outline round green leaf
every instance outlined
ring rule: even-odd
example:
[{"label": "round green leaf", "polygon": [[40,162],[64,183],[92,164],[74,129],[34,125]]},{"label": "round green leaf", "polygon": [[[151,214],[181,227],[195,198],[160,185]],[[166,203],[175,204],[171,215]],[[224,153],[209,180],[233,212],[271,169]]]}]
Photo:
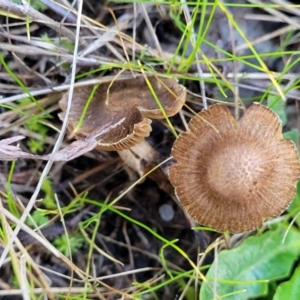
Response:
[{"label": "round green leaf", "polygon": [[300,298],[300,266],[298,266],[294,273],[292,277],[289,281],[281,283],[278,287],[274,296],[273,300],[281,300],[285,299],[292,300],[299,300]]},{"label": "round green leaf", "polygon": [[234,249],[221,251],[210,268],[206,276],[208,281],[203,283],[200,292],[200,299],[206,300],[224,298],[232,300],[241,300],[266,295],[268,291],[268,281],[285,278],[289,275],[294,262],[300,253],[300,233],[292,228],[289,232],[283,242],[283,239],[287,229],[284,227],[279,227],[275,230],[266,232],[260,236],[247,238],[240,246]]}]

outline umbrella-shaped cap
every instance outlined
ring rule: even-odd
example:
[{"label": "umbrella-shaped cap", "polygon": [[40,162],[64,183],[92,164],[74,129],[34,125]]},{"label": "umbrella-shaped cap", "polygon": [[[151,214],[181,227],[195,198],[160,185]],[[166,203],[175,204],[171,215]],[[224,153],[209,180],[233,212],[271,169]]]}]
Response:
[{"label": "umbrella-shaped cap", "polygon": [[172,154],[177,162],[170,167],[170,180],[175,188],[176,194],[185,209],[199,223],[213,228],[220,231],[229,231],[233,233],[248,231],[260,227],[265,218],[281,214],[293,199],[300,173],[300,167],[296,148],[293,142],[283,138],[280,120],[274,112],[265,106],[257,104],[252,105],[238,122],[233,117],[227,108],[217,104],[201,112],[190,121],[188,131],[181,134],[175,142],[172,149]]},{"label": "umbrella-shaped cap", "polygon": [[[151,118],[159,119],[164,117],[148,87],[147,83],[143,77],[110,82],[100,84],[96,89],[91,86],[81,87],[75,88],[74,92],[72,105],[69,117],[68,131],[74,133],[75,139],[83,139],[95,135],[98,141],[98,149],[105,150],[114,150],[119,151],[127,149],[140,142],[151,133]],[[148,80],[153,90],[160,102],[167,116],[173,116],[180,110],[186,99],[186,89],[178,83],[176,79],[149,77]],[[59,104],[63,112],[59,115],[62,120],[64,117],[67,104],[68,93],[65,93],[62,98]],[[84,111],[87,107],[82,124],[77,128]],[[90,103],[86,104],[89,99]]]}]

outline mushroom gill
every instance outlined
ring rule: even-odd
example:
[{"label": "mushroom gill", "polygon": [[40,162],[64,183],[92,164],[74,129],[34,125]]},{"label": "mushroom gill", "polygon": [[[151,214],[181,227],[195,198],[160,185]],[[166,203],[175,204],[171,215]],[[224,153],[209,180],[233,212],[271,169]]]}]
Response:
[{"label": "mushroom gill", "polygon": [[172,156],[178,161],[170,167],[169,174],[177,196],[183,206],[191,216],[200,224],[211,227],[219,231],[228,231],[235,233],[256,229],[261,226],[265,218],[280,215],[287,207],[292,200],[296,190],[296,185],[300,175],[300,167],[296,148],[293,142],[283,138],[280,120],[274,112],[263,105],[255,104],[248,108],[242,118],[237,122],[226,107],[216,104],[196,115],[189,123],[189,130],[181,134],[175,142],[172,149]]},{"label": "mushroom gill", "polygon": [[[129,79],[116,80],[112,82],[104,82],[95,89],[91,86],[79,87],[74,89],[73,101],[69,117],[68,131],[73,134],[76,139],[82,139],[93,136],[97,137],[98,143],[97,150],[106,150],[121,151],[130,148],[139,143],[151,133],[151,120],[148,118],[161,119],[165,117],[157,105],[143,76]],[[180,110],[186,99],[186,89],[174,79],[151,76],[148,80],[161,104],[167,116],[173,116]],[[59,116],[62,120],[65,115],[68,93],[65,93],[59,103],[62,112]],[[82,124],[77,128],[83,114],[84,116]],[[91,101],[87,106],[87,103],[91,96]]]}]

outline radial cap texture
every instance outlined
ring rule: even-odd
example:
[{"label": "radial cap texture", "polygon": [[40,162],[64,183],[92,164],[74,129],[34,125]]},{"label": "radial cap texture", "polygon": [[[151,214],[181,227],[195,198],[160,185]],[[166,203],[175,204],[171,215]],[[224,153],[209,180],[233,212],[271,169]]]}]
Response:
[{"label": "radial cap texture", "polygon": [[216,104],[196,115],[190,122],[188,131],[181,134],[173,145],[172,154],[177,162],[170,167],[170,179],[175,189],[176,194],[185,209],[200,224],[211,227],[219,231],[228,231],[235,233],[252,230],[261,226],[265,218],[280,215],[287,207],[292,200],[296,190],[296,185],[300,175],[300,167],[296,148],[293,142],[283,138],[280,120],[274,112],[263,105],[253,104],[245,113],[238,123],[226,107]]}]

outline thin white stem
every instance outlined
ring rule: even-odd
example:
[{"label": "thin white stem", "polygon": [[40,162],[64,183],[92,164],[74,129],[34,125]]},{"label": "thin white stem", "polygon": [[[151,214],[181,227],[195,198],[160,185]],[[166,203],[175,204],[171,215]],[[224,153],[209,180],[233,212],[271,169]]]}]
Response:
[{"label": "thin white stem", "polygon": [[[198,74],[200,87],[201,91],[202,101],[204,109],[207,109],[208,105],[207,106],[207,101],[205,93],[205,84],[203,80],[203,71],[199,62],[200,62],[200,59],[198,51],[196,51],[195,55],[196,59],[196,63]],[[187,21],[187,26],[191,26],[191,30],[192,32],[191,36],[192,44],[195,45],[196,43],[196,36],[195,32],[191,19],[191,17],[188,6],[185,1],[181,0]]]}]

